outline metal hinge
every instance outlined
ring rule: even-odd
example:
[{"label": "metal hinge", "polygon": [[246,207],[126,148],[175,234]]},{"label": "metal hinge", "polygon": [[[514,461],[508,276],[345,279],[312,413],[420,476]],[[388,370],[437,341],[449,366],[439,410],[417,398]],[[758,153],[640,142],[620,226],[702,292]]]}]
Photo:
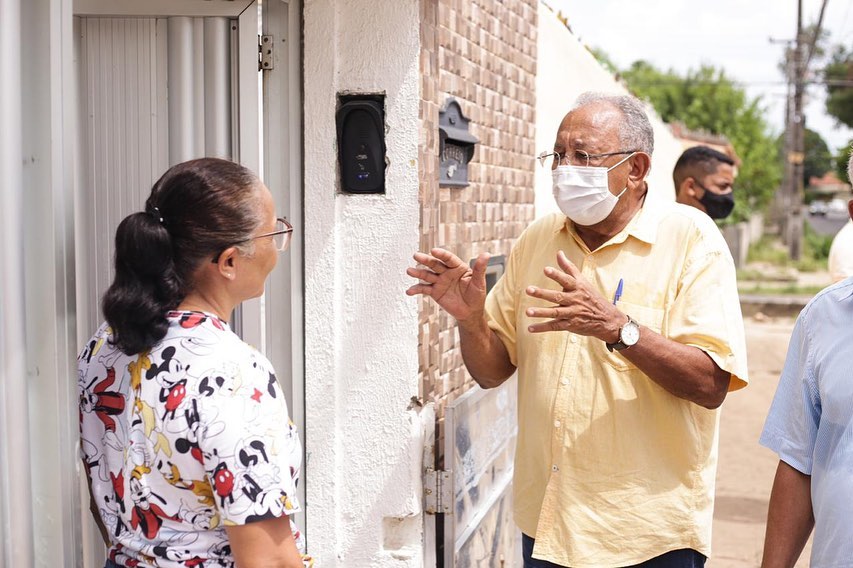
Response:
[{"label": "metal hinge", "polygon": [[453,515],[453,504],[452,471],[448,470],[435,470],[432,468],[427,468],[425,472],[424,483],[424,509],[427,514],[437,514],[439,513]]},{"label": "metal hinge", "polygon": [[259,71],[274,69],[274,44],[272,35],[263,35],[258,37],[259,43],[258,42],[259,55]]}]

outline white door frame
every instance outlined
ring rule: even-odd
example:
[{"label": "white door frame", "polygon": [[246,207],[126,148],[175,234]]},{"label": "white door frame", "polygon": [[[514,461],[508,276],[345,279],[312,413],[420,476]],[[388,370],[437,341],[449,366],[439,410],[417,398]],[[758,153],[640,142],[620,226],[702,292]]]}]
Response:
[{"label": "white door frame", "polygon": [[[263,177],[261,166],[261,113],[259,92],[258,45],[259,26],[258,19],[258,0],[253,0],[239,16],[238,21],[237,40],[238,48],[237,52],[238,62],[237,93],[238,136],[234,156],[235,160]],[[266,326],[264,304],[264,296],[243,302],[240,307],[240,332],[243,340],[254,346],[262,352],[266,354]]]},{"label": "white door frame", "polygon": [[[273,69],[263,71],[262,162],[263,179],[273,195],[279,214],[288,217],[295,229],[290,250],[279,257],[279,265],[268,279],[265,297],[266,353],[280,377],[290,375],[290,388],[283,384],[291,418],[297,425],[301,440],[305,449],[304,334],[303,190],[302,185],[302,114],[301,4],[300,0],[265,0],[263,4],[262,35],[271,36]],[[304,510],[295,520],[305,533],[305,504],[306,471],[303,459],[303,472],[298,489],[298,496]]]}]

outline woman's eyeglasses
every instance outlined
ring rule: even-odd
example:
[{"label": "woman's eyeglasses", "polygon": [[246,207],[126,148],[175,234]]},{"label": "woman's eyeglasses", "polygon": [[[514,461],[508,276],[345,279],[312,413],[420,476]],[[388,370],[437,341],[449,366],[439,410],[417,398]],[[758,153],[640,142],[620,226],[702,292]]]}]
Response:
[{"label": "woman's eyeglasses", "polygon": [[[276,223],[275,230],[270,232],[254,236],[244,240],[233,243],[236,244],[241,244],[249,241],[267,237],[272,237],[274,246],[277,251],[284,251],[288,249],[294,229],[290,222],[285,218],[277,218]],[[214,256],[212,262],[217,263],[222,253],[221,252]]]},{"label": "woman's eyeglasses", "polygon": [[253,237],[248,240],[252,240],[267,237],[273,237],[273,242],[277,251],[284,251],[288,249],[294,229],[292,225],[288,222],[286,218],[278,218],[276,221],[276,230]]}]

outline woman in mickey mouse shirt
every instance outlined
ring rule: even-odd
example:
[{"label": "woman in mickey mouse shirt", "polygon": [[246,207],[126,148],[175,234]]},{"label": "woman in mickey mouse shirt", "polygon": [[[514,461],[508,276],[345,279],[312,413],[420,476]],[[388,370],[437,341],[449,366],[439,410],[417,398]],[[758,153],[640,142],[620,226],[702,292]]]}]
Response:
[{"label": "woman in mickey mouse shirt", "polygon": [[271,365],[263,355],[240,340],[228,327],[227,319],[240,302],[260,295],[281,251],[286,249],[293,229],[285,219],[277,219],[271,193],[251,171],[230,161],[206,158],[178,164],[166,172],[154,186],[144,211],[125,217],[116,233],[115,279],[103,299],[105,321],[78,357],[78,386],[80,397],[81,451],[90,486],[92,511],[109,549],[106,567],[311,567],[301,535],[289,517],[300,510],[296,495],[302,448]]}]

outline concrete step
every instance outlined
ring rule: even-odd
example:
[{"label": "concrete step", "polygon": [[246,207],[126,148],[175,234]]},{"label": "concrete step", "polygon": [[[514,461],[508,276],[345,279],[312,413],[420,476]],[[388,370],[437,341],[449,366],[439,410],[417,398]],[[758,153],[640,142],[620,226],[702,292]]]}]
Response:
[{"label": "concrete step", "polygon": [[804,296],[800,295],[762,295],[740,294],[740,300],[742,312],[744,317],[752,317],[759,313],[769,317],[796,317],[805,306],[813,297],[809,295]]}]

